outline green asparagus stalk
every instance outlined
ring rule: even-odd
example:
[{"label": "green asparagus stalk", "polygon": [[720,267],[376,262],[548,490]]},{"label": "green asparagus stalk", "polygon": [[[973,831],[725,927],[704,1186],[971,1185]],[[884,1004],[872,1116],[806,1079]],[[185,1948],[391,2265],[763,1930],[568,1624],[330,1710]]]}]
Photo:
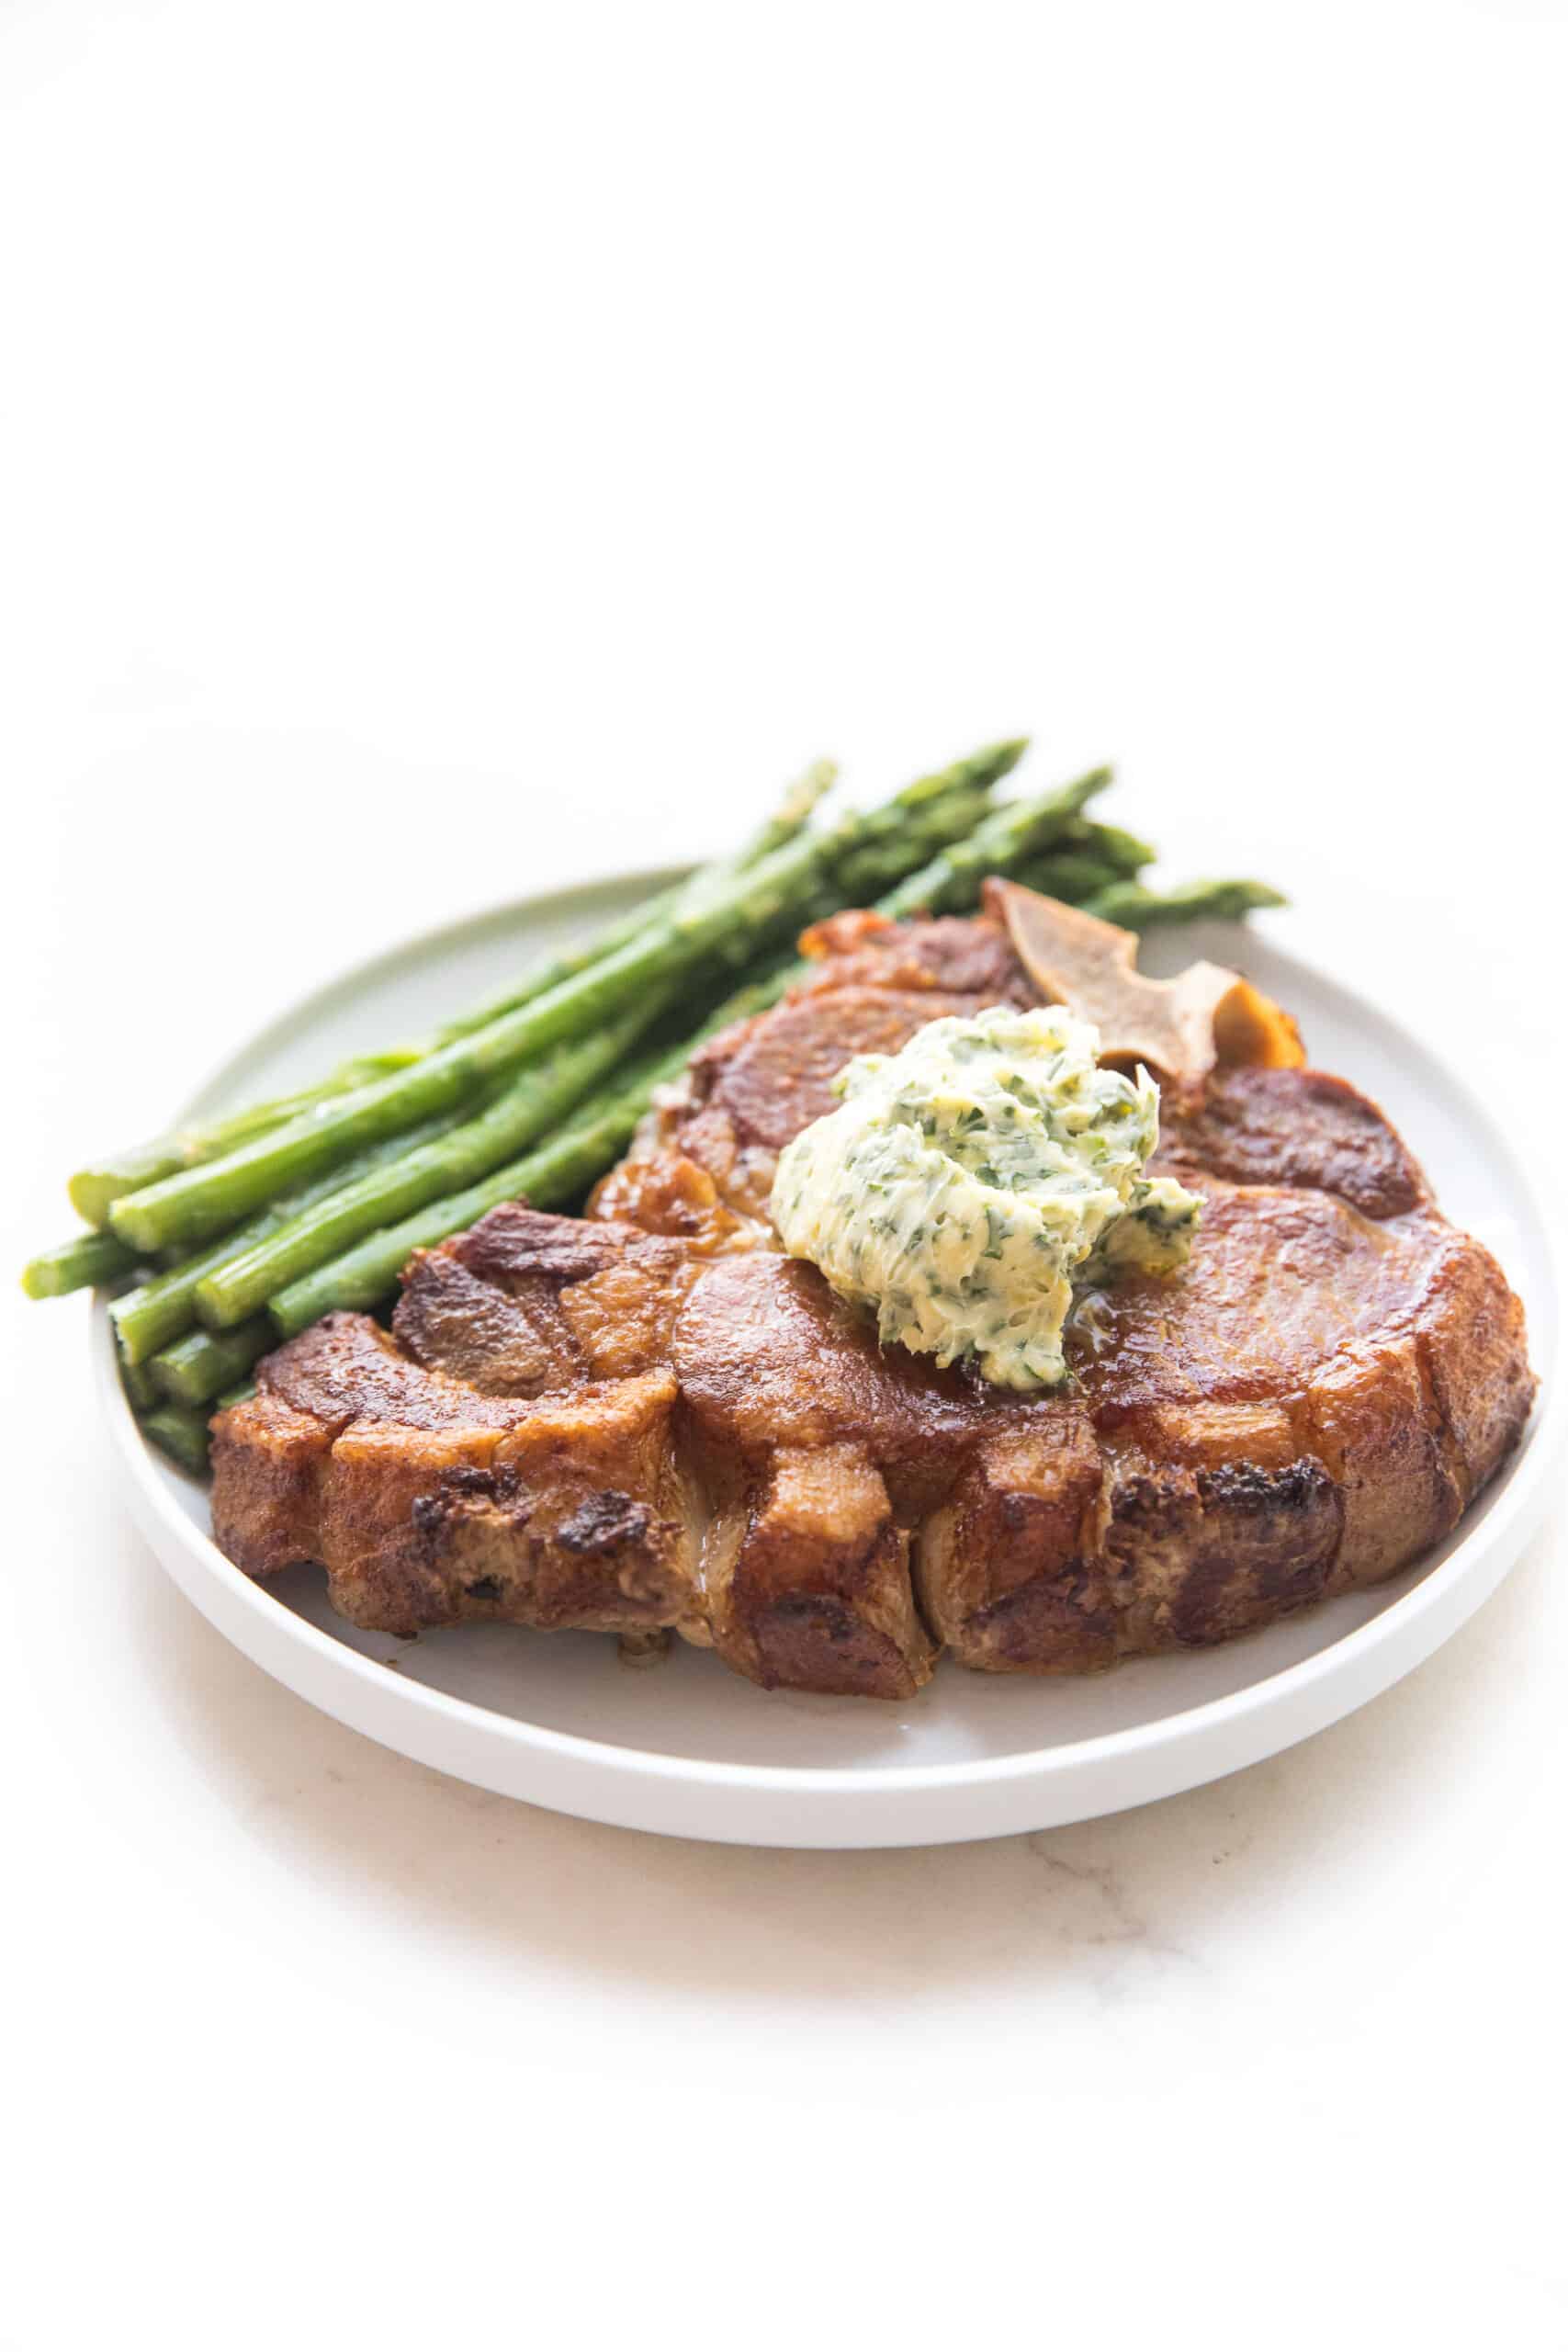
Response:
[{"label": "green asparagus stalk", "polygon": [[103,1285],[130,1272],[138,1262],[135,1251],[111,1235],[94,1232],[80,1234],[31,1260],[22,1276],[22,1288],[30,1298],[39,1299],[60,1296],[81,1288]]},{"label": "green asparagus stalk", "polygon": [[197,1315],[210,1327],[225,1329],[257,1312],[270,1296],[378,1228],[396,1222],[429,1202],[477,1180],[536,1140],[622,1065],[633,1046],[662,1007],[657,995],[619,1020],[560,1047],[542,1063],[528,1065],[479,1115],[375,1169],[287,1219],[267,1235],[225,1256],[200,1278],[194,1295]]},{"label": "green asparagus stalk", "polygon": [[207,1417],[203,1411],[167,1402],[144,1415],[140,1424],[145,1434],[182,1468],[196,1476],[205,1476],[209,1466],[209,1444]]},{"label": "green asparagus stalk", "polygon": [[1203,921],[1241,921],[1252,910],[1283,906],[1288,903],[1282,894],[1260,882],[1242,878],[1201,880],[1162,891],[1131,881],[1119,881],[1105,888],[1086,902],[1086,910],[1108,922],[1139,932],[1158,925]]},{"label": "green asparagus stalk", "polygon": [[126,1149],[103,1161],[93,1162],[73,1173],[66,1189],[72,1205],[84,1219],[98,1227],[106,1227],[112,1201],[128,1192],[158,1181],[186,1163],[182,1139],[170,1135]]},{"label": "green asparagus stalk", "polygon": [[988,873],[1008,871],[1056,838],[1064,825],[1112,780],[1110,767],[1100,767],[1052,793],[1030,799],[1004,803],[981,820],[966,837],[956,841],[878,900],[878,910],[897,918],[921,911],[940,914],[975,903],[981,882]]},{"label": "green asparagus stalk", "polygon": [[653,923],[623,947],[503,1017],[370,1086],[342,1097],[220,1159],[171,1176],[114,1203],[110,1216],[116,1233],[140,1250],[196,1244],[243,1216],[288,1185],[340,1162],[350,1151],[470,1098],[478,1086],[680,981],[706,962],[748,960],[811,904],[824,877],[834,874],[863,841],[886,830],[892,812],[903,811],[914,833],[923,808],[940,797],[941,777],[922,779],[882,810],[847,816],[825,834],[803,834],[729,882],[707,905]]},{"label": "green asparagus stalk", "polygon": [[194,1329],[136,1370],[149,1374],[162,1397],[191,1407],[204,1406],[245,1377],[258,1358],[276,1344],[276,1335],[268,1317],[263,1313],[220,1334]]},{"label": "green asparagus stalk", "polygon": [[[123,1366],[140,1366],[190,1328],[195,1320],[195,1293],[203,1267],[216,1264],[228,1240],[213,1249],[195,1254],[165,1272],[154,1276],[111,1303],[109,1310]],[[255,1231],[276,1220],[276,1213],[268,1211],[241,1230]]]},{"label": "green asparagus stalk", "polygon": [[341,1185],[346,1174],[364,1175],[408,1148],[414,1148],[444,1132],[452,1122],[449,1117],[428,1123],[422,1130],[371,1148],[353,1163],[352,1171],[340,1170],[294,1192],[222,1238],[111,1302],[109,1311],[123,1363],[138,1365],[175,1340],[196,1322],[196,1294],[200,1282],[233,1253],[254,1245],[286,1221]]},{"label": "green asparagus stalk", "polygon": [[91,1225],[105,1226],[115,1200],[178,1171],[220,1156],[310,1110],[320,1101],[352,1091],[418,1057],[414,1048],[357,1057],[314,1087],[256,1104],[208,1125],[183,1128],[75,1171],[66,1188],[73,1206]]}]

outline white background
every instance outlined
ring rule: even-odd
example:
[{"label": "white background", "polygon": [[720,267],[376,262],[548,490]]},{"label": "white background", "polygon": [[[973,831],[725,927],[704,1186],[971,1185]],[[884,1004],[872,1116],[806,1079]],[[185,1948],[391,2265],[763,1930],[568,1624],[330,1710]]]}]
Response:
[{"label": "white background", "polygon": [[[718,846],[818,749],[871,795],[994,733],[1032,727],[1046,770],[1120,760],[1116,814],[1157,833],[1177,870],[1261,870],[1296,894],[1276,933],[1444,1035],[1520,1107],[1520,1136],[1560,1166],[1562,1004],[1568,25],[1552,6],[691,6],[6,2],[0,9],[0,779],[5,816],[8,1261],[63,1230],[62,1172],[157,1121],[237,1037],[322,976],[409,931],[553,881]],[[434,1777],[336,1729],[231,1654],[167,1585],[111,1501],[84,1379],[82,1304],[25,1308],[6,1312],[6,1881],[0,2343],[23,2346],[926,2341],[1561,2346],[1568,2338],[1562,2173],[1564,1535],[1550,1528],[1495,1603],[1432,1664],[1352,1722],[1249,1775],[1109,1824],[969,1849],[855,1858],[703,1849],[557,1820]]]}]

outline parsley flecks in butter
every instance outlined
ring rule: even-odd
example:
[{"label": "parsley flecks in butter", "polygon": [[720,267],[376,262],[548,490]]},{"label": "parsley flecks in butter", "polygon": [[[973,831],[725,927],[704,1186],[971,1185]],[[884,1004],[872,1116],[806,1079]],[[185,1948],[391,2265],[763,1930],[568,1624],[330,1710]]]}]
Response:
[{"label": "parsley flecks in butter", "polygon": [[1061,1008],[993,1008],[973,1017],[933,1020],[894,1056],[860,1056],[833,1081],[841,1107],[804,1129],[780,1157],[771,1212],[786,1250],[816,1263],[840,1295],[875,1309],[880,1339],[933,1355],[941,1365],[968,1359],[987,1380],[1021,1390],[1053,1385],[1064,1378],[1063,1329],[1077,1291],[1134,1272],[1171,1272],[1185,1261],[1202,1204],[1173,1179],[1144,1176],[1158,1138],[1158,1087],[1142,1068],[1135,1082],[1097,1065],[1097,1032]]}]

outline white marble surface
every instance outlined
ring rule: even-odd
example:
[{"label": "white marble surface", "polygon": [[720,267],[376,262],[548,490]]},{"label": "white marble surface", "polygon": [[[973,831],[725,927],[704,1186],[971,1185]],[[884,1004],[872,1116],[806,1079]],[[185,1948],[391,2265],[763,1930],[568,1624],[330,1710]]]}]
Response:
[{"label": "white marble surface", "polygon": [[[404,932],[538,885],[715,845],[804,757],[831,748],[871,792],[995,730],[1033,725],[1050,770],[1119,757],[1118,816],[1156,831],[1179,868],[1257,867],[1296,891],[1280,934],[1451,1035],[1560,1162],[1564,412],[1560,300],[1565,28],[1548,6],[1294,10],[388,10],[328,0],[254,11],[36,0],[0,16],[1,307],[7,321],[4,707],[9,1262],[61,1227],[61,1171],[160,1113],[280,1000]],[[185,1606],[116,1512],[86,1404],[80,1304],[29,1308],[4,1304],[9,1589],[0,1732],[7,1801],[3,2344],[79,2345],[936,2340],[1561,2346],[1568,2321],[1561,2209],[1564,1532],[1553,1522],[1491,1606],[1428,1667],[1351,1722],[1247,1775],[1109,1823],[955,1850],[812,1857],[656,1842],[495,1801],[378,1752],[266,1682]]]}]

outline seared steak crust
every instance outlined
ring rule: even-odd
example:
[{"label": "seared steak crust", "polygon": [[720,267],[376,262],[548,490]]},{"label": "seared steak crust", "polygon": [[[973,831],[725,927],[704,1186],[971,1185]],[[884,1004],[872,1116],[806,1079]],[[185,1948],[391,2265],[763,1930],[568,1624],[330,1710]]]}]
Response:
[{"label": "seared steak crust", "polygon": [[583,1221],[508,1207],[411,1264],[390,1335],[364,1316],[333,1316],[262,1363],[256,1396],[214,1422],[214,1533],[229,1555],[256,1575],[307,1558],[325,1565],[333,1602],[355,1621],[400,1633],[474,1616],[646,1634],[672,1625],[764,1686],[904,1698],[928,1679],[940,1648],[986,1671],[1081,1672],[1136,1653],[1217,1642],[1406,1565],[1446,1532],[1519,1438],[1533,1394],[1520,1308],[1489,1253],[1442,1220],[1410,1155],[1377,1109],[1343,1080],[1311,1070],[1219,1071],[1197,1100],[1169,1103],[1160,1160],[1208,1196],[1190,1265],[1173,1280],[1129,1280],[1090,1303],[1072,1340],[1070,1388],[1034,1400],[995,1390],[877,1340],[812,1268],[768,1248],[761,1222],[777,1149],[832,1102],[826,1081],[852,1052],[893,1049],[933,1015],[1028,994],[1002,935],[986,922],[887,926],[859,916],[823,926],[821,973],[788,1003],[711,1043]]}]

